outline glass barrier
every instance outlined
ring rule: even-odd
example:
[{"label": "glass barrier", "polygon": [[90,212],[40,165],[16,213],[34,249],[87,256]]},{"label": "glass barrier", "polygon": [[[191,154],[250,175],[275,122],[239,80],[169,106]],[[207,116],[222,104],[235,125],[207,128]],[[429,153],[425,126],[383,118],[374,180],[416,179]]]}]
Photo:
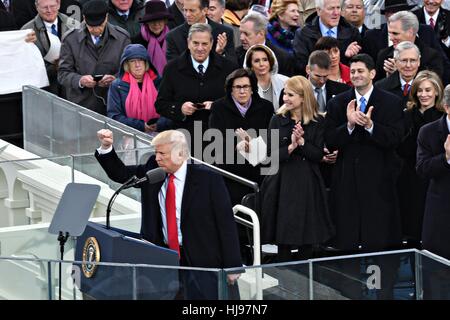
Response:
[{"label": "glass barrier", "polygon": [[[252,267],[224,269],[225,274],[241,274],[237,281],[240,299],[257,300],[406,300],[439,299],[450,300],[450,261],[426,252],[411,249],[396,251],[333,257],[278,264],[269,264],[257,267]],[[224,279],[225,297],[233,299],[233,288]]]},{"label": "glass barrier", "polygon": [[319,259],[312,260],[312,276],[314,285],[313,290],[313,299],[329,299],[331,291],[335,299],[368,300],[409,300],[416,299],[415,262],[415,251],[394,251],[392,252],[386,252]]},{"label": "glass barrier", "polygon": [[134,149],[138,147],[149,146],[152,136],[68,101],[35,87],[29,86],[23,86],[24,149],[43,157],[76,154],[92,153],[98,146],[97,131],[104,128],[110,129],[114,132],[116,150]]},{"label": "glass barrier", "polygon": [[[316,300],[331,299],[335,300],[360,299],[378,300],[385,299],[407,300],[426,299],[450,299],[450,262],[430,254],[412,250],[405,252],[360,255],[277,264],[254,267],[223,269],[190,268],[182,267],[117,263],[63,261],[47,259],[37,259],[33,254],[27,253],[8,258],[0,257],[0,272],[6,276],[0,277],[0,299],[8,300],[21,299],[33,299],[38,300],[59,299],[59,279],[61,279],[61,298],[65,300],[118,299],[186,300]],[[237,274],[241,275],[233,285],[229,282]]]},{"label": "glass barrier", "polygon": [[[223,284],[226,293],[224,296],[232,300],[236,299],[247,300],[310,300],[310,290],[309,263],[306,261],[299,262],[295,262],[271,264],[263,265],[259,267],[253,267],[225,269],[226,278]],[[236,275],[240,275],[237,281],[237,286],[230,283],[230,278]]]}]

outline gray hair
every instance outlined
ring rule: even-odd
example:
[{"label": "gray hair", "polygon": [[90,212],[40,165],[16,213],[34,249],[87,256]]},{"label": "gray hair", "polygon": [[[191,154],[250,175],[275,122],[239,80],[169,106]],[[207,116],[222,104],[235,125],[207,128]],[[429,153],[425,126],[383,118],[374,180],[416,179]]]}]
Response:
[{"label": "gray hair", "polygon": [[[35,0],[35,6],[37,7],[39,3],[39,0]],[[61,2],[61,0],[55,0],[59,5]]]},{"label": "gray hair", "polygon": [[189,159],[190,155],[189,147],[185,135],[181,131],[173,130],[167,130],[160,133],[153,138],[151,142],[152,146],[156,146],[164,144],[172,144],[172,152],[180,152],[180,155],[185,159]]},{"label": "gray hair", "polygon": [[395,59],[399,59],[400,54],[404,51],[410,49],[415,49],[416,53],[420,60],[421,54],[419,48],[413,43],[409,41],[401,41],[394,50],[394,57]]},{"label": "gray hair", "polygon": [[226,0],[216,0],[219,5],[223,8],[225,8],[226,2]]},{"label": "gray hair", "polygon": [[188,40],[191,40],[194,33],[201,32],[205,32],[209,33],[211,41],[213,41],[212,30],[211,26],[209,24],[203,23],[195,23],[190,27],[188,35]]},{"label": "gray hair", "polygon": [[393,15],[389,17],[389,23],[399,21],[401,22],[401,27],[403,31],[408,31],[406,30],[412,29],[415,35],[418,32],[419,28],[419,23],[417,18],[416,15],[408,11],[400,11],[393,14]]},{"label": "gray hair", "polygon": [[443,100],[443,104],[447,107],[449,107],[450,105],[450,84],[446,86],[444,90]]},{"label": "gray hair", "polygon": [[315,8],[324,9],[325,5],[325,2],[328,0],[315,0]]},{"label": "gray hair", "polygon": [[[346,1],[348,0],[341,0],[341,9],[344,9],[346,6]],[[360,0],[361,4],[362,5],[364,10],[365,10],[364,0]]]},{"label": "gray hair", "polygon": [[268,23],[268,19],[261,14],[256,12],[252,12],[248,14],[240,21],[241,24],[245,23],[249,21],[253,22],[253,31],[256,33],[263,31],[265,35],[266,33]]}]

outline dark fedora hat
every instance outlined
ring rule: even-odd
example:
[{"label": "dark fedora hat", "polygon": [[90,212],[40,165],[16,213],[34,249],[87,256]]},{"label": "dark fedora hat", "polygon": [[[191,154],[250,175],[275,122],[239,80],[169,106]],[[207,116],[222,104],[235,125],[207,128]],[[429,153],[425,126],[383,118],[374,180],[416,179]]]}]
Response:
[{"label": "dark fedora hat", "polygon": [[145,14],[140,18],[139,19],[140,22],[147,22],[166,18],[169,19],[173,19],[173,17],[166,7],[165,3],[160,0],[150,0],[152,1],[147,1],[145,5]]},{"label": "dark fedora hat", "polygon": [[100,0],[92,0],[90,1],[89,1],[83,5],[83,13],[86,24],[90,26],[98,26],[102,24],[105,20],[108,10],[107,4],[104,1]]},{"label": "dark fedora hat", "polygon": [[408,11],[415,7],[415,5],[410,5],[407,0],[385,0],[384,9],[379,10],[383,15],[386,11],[393,12],[404,11],[404,10]]}]

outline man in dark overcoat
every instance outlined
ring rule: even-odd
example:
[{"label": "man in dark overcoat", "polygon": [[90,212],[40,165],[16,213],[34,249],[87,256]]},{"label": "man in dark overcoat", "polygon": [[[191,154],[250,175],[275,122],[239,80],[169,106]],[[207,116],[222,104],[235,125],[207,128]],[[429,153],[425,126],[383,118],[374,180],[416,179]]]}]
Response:
[{"label": "man in dark overcoat", "polygon": [[373,60],[366,54],[360,54],[351,60],[351,79],[355,89],[339,94],[329,101],[327,109],[325,140],[329,150],[339,149],[332,182],[332,198],[334,217],[337,229],[336,246],[341,249],[354,251],[359,248],[368,251],[377,251],[397,247],[400,243],[400,222],[396,203],[395,180],[394,150],[401,140],[403,132],[403,116],[400,99],[392,94],[374,87],[372,81],[375,76]]},{"label": "man in dark overcoat", "polygon": [[[207,24],[197,23],[190,28],[188,39],[188,49],[183,54],[166,65],[155,105],[157,111],[160,115],[171,119],[174,123],[175,128],[181,128],[187,130],[191,137],[191,151],[195,158],[200,158],[202,146],[200,135],[207,129],[210,110],[213,101],[223,97],[225,93],[224,85],[226,77],[238,67],[212,50],[213,41],[211,27]],[[196,123],[198,128],[194,137],[194,127]],[[200,147],[195,150],[195,145]]]},{"label": "man in dark overcoat", "polygon": [[[422,127],[419,132],[418,138],[417,161],[416,168],[418,174],[424,178],[429,180],[429,185],[426,200],[422,235],[423,245],[424,249],[450,260],[450,198],[449,194],[450,184],[450,84],[445,89],[443,102],[446,113],[442,118],[437,120]],[[425,272],[423,275],[423,283],[424,299],[450,299],[450,276],[448,272],[445,268],[436,268],[437,263],[431,259],[423,259],[422,267]]]},{"label": "man in dark overcoat", "polygon": [[[355,89],[339,94],[328,102],[327,109],[325,136],[326,145],[331,151],[339,149],[332,179],[331,196],[331,212],[336,228],[336,236],[333,242],[335,247],[346,252],[360,252],[381,251],[401,247],[401,229],[395,184],[398,168],[394,152],[403,135],[403,115],[400,99],[394,95],[373,86],[373,80],[376,74],[374,61],[368,54],[359,54],[350,59],[351,79]],[[379,266],[381,271],[381,286],[376,290],[378,298],[392,299],[392,291],[398,264],[398,257],[383,257],[379,259],[375,258],[375,265]],[[363,294],[360,281],[341,280],[341,291],[348,297],[359,299]],[[346,261],[342,267],[345,272],[356,277],[362,277],[361,268],[368,261],[355,259],[355,261]]]}]

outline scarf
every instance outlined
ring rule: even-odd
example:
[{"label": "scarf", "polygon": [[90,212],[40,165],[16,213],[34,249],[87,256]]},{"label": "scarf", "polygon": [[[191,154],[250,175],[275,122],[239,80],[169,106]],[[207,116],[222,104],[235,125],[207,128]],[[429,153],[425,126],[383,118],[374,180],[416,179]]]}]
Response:
[{"label": "scarf", "polygon": [[[166,36],[169,31],[168,25],[166,25],[160,35],[156,37],[148,28],[147,24],[142,24],[141,29],[141,34],[144,39],[148,42],[147,51],[149,56],[152,63],[155,67],[159,75],[162,75],[165,65],[167,64],[166,55],[167,48],[166,43]],[[162,46],[160,45],[162,42]]]},{"label": "scarf", "polygon": [[130,83],[130,89],[125,102],[125,108],[127,117],[142,120],[146,122],[150,119],[160,117],[158,113],[156,112],[154,104],[157,97],[157,91],[154,85],[153,81],[157,76],[149,69],[144,75],[142,86],[142,92],[140,89],[137,81],[130,73],[126,72],[122,78],[123,81]]},{"label": "scarf", "polygon": [[288,30],[284,29],[276,18],[269,22],[267,27],[268,33],[273,37],[271,38],[275,39],[278,44],[287,50],[293,50],[293,41],[295,34],[295,28],[291,28]]}]

